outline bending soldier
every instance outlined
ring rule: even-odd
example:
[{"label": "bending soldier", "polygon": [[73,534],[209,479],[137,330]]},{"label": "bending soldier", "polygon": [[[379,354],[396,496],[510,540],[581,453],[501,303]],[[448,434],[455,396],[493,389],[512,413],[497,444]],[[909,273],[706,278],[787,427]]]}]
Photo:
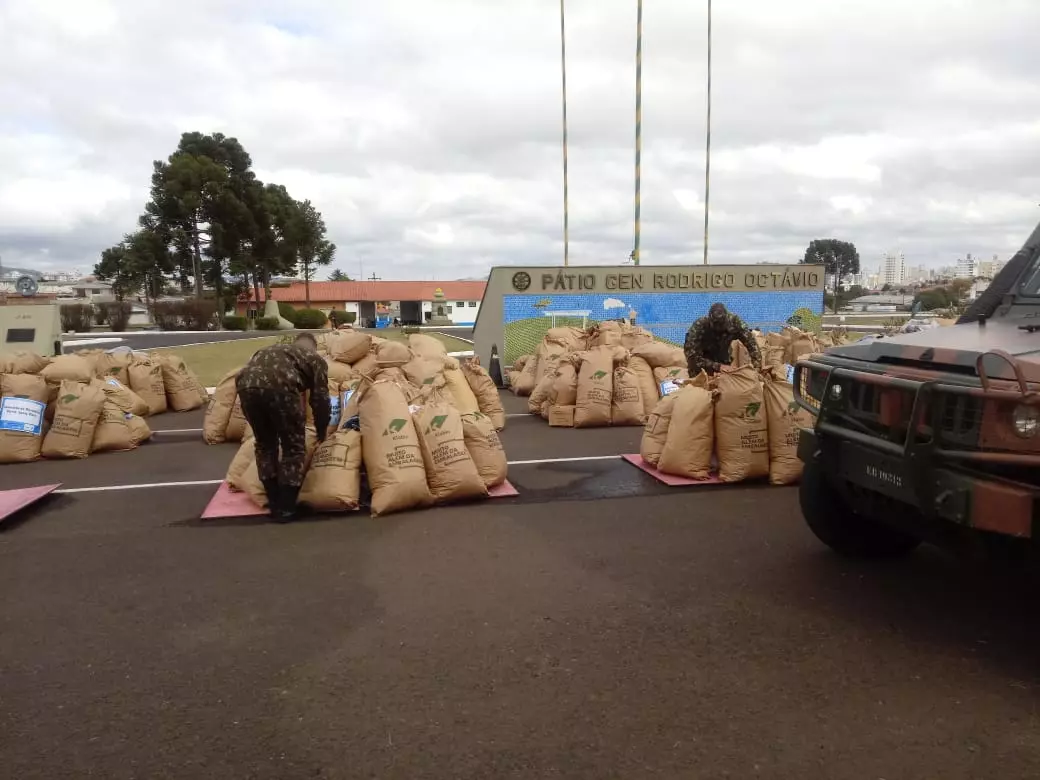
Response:
[{"label": "bending soldier", "polygon": [[258,473],[267,495],[271,515],[277,522],[289,522],[297,517],[296,502],[303,479],[306,456],[306,419],[303,394],[309,391],[312,412],[319,442],[324,440],[331,414],[326,362],[317,354],[317,342],[310,334],[301,334],[290,344],[276,344],[257,351],[236,378],[236,386],[244,415],[253,430]]},{"label": "bending soldier", "polygon": [[723,303],[714,303],[710,308],[708,314],[694,322],[689,329],[685,339],[684,351],[691,377],[703,371],[711,375],[720,371],[723,365],[731,364],[731,344],[737,339],[745,345],[755,369],[761,369],[762,359],[759,348],[752,332],[737,315],[729,313]]}]

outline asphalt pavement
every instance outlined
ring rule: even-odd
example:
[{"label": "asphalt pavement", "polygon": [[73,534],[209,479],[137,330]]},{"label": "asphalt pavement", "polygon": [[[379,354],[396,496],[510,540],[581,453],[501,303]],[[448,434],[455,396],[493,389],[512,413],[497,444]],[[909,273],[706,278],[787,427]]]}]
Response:
[{"label": "asphalt pavement", "polygon": [[[557,430],[534,418],[511,417],[503,435],[519,497],[386,517],[317,517],[286,527],[255,520],[199,521],[216,485],[120,486],[220,480],[237,445],[207,447],[200,442],[198,413],[156,418],[166,432],[136,452],[0,468],[0,489],[56,481],[83,491],[57,495],[0,527],[0,765],[10,778],[592,778],[1034,778],[1040,775],[1036,669],[1040,638],[1032,607],[1034,572],[977,569],[928,547],[897,563],[849,563],[827,552],[804,528],[795,489],[750,485],[667,488],[613,455],[638,450],[639,429]],[[521,413],[524,402],[506,397],[511,414]]]},{"label": "asphalt pavement", "polygon": [[[97,348],[110,349],[122,346],[129,346],[136,350],[193,345],[254,338],[262,338],[277,334],[269,333],[225,331],[180,333],[171,331],[135,331],[137,332],[115,333],[78,334],[64,337],[63,346],[66,352]],[[452,327],[431,329],[464,340],[472,340],[473,327]],[[378,330],[368,331],[378,334]]]}]

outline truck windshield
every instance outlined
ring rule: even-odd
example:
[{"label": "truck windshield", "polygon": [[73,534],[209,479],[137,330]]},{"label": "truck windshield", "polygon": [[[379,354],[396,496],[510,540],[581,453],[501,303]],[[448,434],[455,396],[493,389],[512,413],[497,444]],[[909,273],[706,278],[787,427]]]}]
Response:
[{"label": "truck windshield", "polygon": [[1022,278],[1023,280],[1020,286],[1020,290],[1021,294],[1033,296],[1040,295],[1040,249],[1034,255]]}]

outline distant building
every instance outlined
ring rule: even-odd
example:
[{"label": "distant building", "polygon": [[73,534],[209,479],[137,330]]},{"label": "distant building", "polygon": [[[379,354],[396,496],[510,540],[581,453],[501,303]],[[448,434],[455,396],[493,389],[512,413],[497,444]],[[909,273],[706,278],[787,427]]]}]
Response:
[{"label": "distant building", "polygon": [[906,272],[905,267],[905,259],[903,253],[890,252],[884,256],[882,268],[882,285],[901,286],[905,281]]},{"label": "distant building", "polygon": [[861,296],[848,302],[848,307],[857,312],[891,312],[908,309],[913,305],[914,296],[910,295],[882,293],[878,294]]},{"label": "distant building", "polygon": [[978,259],[973,257],[969,252],[965,257],[957,260],[954,274],[954,278],[963,279],[972,279],[978,276]]}]

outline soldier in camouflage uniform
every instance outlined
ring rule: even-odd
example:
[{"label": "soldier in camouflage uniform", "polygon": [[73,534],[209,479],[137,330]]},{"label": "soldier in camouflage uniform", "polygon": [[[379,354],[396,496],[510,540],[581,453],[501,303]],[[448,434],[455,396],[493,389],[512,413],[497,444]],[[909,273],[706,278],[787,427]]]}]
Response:
[{"label": "soldier in camouflage uniform", "polygon": [[709,310],[708,315],[697,320],[690,328],[685,338],[684,351],[688,365],[690,375],[694,376],[703,370],[711,375],[720,371],[723,365],[731,364],[731,345],[734,340],[740,340],[747,349],[752,363],[757,369],[761,369],[762,359],[759,348],[752,332],[736,314],[730,314],[722,303],[713,303]]},{"label": "soldier in camouflage uniform", "polygon": [[258,350],[237,377],[236,386],[243,412],[253,431],[258,472],[268,499],[271,516],[280,522],[288,522],[296,518],[296,502],[303,479],[306,454],[306,419],[303,394],[310,391],[310,402],[319,442],[324,439],[330,420],[331,413],[326,362],[317,353],[316,340],[310,334],[300,334],[292,344],[277,344]]}]

